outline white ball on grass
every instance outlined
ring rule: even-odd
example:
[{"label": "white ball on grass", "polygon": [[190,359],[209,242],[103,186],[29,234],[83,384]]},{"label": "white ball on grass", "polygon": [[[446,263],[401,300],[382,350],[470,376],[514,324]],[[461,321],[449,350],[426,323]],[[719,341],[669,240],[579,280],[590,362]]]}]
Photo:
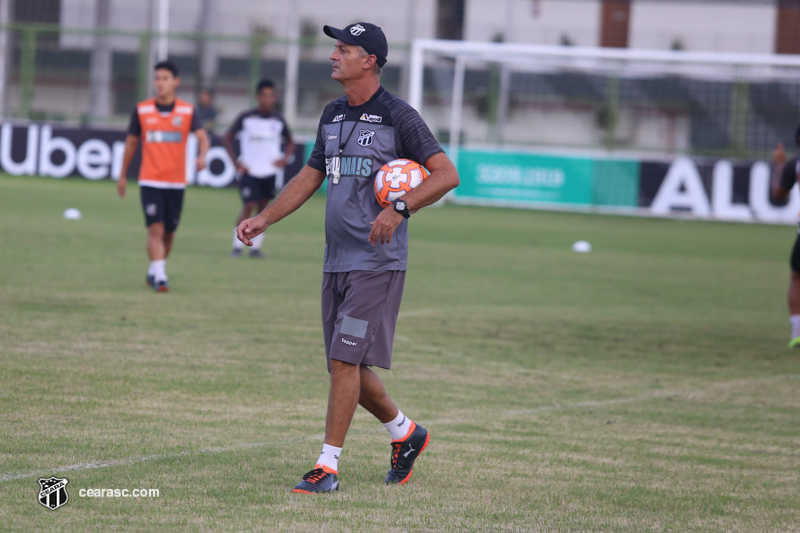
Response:
[{"label": "white ball on grass", "polygon": [[69,220],[81,220],[82,216],[81,212],[75,208],[67,208],[63,214],[63,218]]},{"label": "white ball on grass", "polygon": [[591,252],[592,248],[591,244],[588,241],[580,240],[575,242],[572,246],[572,251],[580,253],[586,253]]}]

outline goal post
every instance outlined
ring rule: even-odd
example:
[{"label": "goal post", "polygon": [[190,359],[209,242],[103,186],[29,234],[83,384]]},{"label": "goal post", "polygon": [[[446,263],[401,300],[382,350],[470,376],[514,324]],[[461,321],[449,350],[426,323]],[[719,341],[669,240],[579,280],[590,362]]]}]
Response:
[{"label": "goal post", "polygon": [[[795,129],[800,119],[800,57],[791,55],[765,55],[552,46],[434,40],[417,40],[411,45],[408,100],[423,116],[457,165],[466,151],[481,151],[481,157],[469,160],[487,162],[473,172],[486,182],[519,183],[555,182],[546,167],[537,167],[538,162],[514,163],[511,170],[501,168],[490,161],[505,152],[552,157],[573,157],[593,159],[585,187],[606,187],[586,193],[574,205],[597,207],[597,198],[625,198],[624,207],[643,208],[637,194],[655,187],[642,182],[641,172],[626,162],[647,166],[644,173],[651,173],[653,161],[666,164],[685,156],[694,159],[710,199],[713,162],[722,158],[744,166],[767,160],[778,141],[790,150],[796,146]],[[733,203],[747,201],[746,185],[731,185]],[[550,192],[528,191],[531,205],[547,204]],[[574,196],[564,195],[556,202],[561,207],[573,205]],[[507,203],[513,206],[522,190],[516,186]],[[630,177],[621,178],[615,169],[626,168]],[[734,171],[736,181],[745,170]]]}]

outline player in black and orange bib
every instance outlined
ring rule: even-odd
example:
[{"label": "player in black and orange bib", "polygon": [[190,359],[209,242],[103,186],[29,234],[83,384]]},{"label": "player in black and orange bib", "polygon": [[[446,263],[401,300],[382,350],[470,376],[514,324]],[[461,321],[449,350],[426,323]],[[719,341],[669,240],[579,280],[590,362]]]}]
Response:
[{"label": "player in black and orange bib", "polygon": [[142,160],[139,176],[141,199],[148,231],[147,248],[150,264],[145,281],[158,292],[165,292],[169,289],[166,271],[166,260],[171,250],[175,232],[179,222],[186,183],[186,145],[189,133],[194,132],[198,138],[199,154],[195,164],[198,171],[205,168],[205,157],[209,147],[209,139],[198,118],[192,105],[177,98],[175,93],[180,81],[176,67],[171,61],[163,61],[156,64],[154,82],[156,97],[139,103],[131,115],[122,166],[117,186],[119,196],[124,198],[126,191],[127,171],[141,140],[142,146]]}]

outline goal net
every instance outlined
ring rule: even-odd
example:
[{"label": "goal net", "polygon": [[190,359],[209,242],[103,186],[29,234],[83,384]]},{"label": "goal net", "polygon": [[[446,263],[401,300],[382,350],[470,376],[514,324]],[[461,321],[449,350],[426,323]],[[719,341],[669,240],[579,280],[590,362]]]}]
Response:
[{"label": "goal net", "polygon": [[779,140],[790,149],[795,145],[793,137],[800,115],[800,58],[795,56],[705,53],[555,46],[534,46],[494,43],[418,40],[413,43],[409,80],[409,102],[419,110],[439,138],[450,145],[451,156],[457,157],[459,146],[595,153],[642,155],[693,155],[733,158],[765,158]]}]

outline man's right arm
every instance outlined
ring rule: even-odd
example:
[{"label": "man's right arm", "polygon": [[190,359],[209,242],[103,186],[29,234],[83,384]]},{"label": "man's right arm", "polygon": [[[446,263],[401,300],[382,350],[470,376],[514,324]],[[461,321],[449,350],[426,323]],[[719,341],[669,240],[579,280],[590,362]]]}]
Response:
[{"label": "man's right arm", "polygon": [[128,169],[137,149],[142,132],[141,123],[139,117],[137,105],[132,112],[129,121],[125,146],[125,150],[123,158],[123,162],[117,184],[117,191],[120,197],[124,198],[126,191],[126,185]]},{"label": "man's right arm", "polygon": [[245,114],[241,114],[237,118],[222,138],[222,143],[230,158],[238,172],[248,172],[248,169],[239,160],[234,151],[233,141],[235,137],[243,128],[243,118]]},{"label": "man's right arm", "polygon": [[270,226],[276,223],[296,210],[316,192],[324,181],[325,173],[310,166],[306,165],[288,184],[273,202],[258,215],[245,220],[238,226],[237,233],[238,238],[247,246],[251,246],[253,238],[262,233]]},{"label": "man's right arm", "polygon": [[134,156],[140,140],[138,136],[130,134],[128,134],[125,144],[125,149],[120,174],[118,177],[117,190],[120,197],[123,198],[126,192],[127,174],[130,164]]},{"label": "man's right arm", "polygon": [[233,143],[234,134],[228,130],[222,138],[222,143],[230,158],[232,162],[237,163],[237,157],[234,150]]}]

